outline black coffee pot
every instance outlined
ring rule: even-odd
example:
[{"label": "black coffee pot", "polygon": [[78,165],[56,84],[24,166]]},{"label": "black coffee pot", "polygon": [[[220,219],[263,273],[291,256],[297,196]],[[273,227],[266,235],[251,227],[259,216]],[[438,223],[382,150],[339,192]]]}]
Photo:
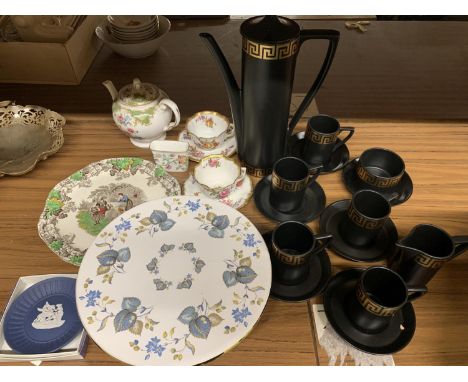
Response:
[{"label": "black coffee pot", "polygon": [[[270,173],[275,162],[285,154],[288,139],[297,123],[315,96],[325,78],[333,60],[339,38],[339,32],[334,30],[301,30],[296,22],[287,18],[278,16],[256,16],[243,22],[240,29],[243,38],[242,61],[242,89],[240,89],[226,59],[212,35],[203,32],[199,36],[206,41],[210,50],[215,57],[221,69],[228,92],[235,129],[239,157],[247,169],[248,173],[255,176],[264,176]],[[327,53],[317,77],[288,125],[288,121],[296,61],[299,49],[303,42],[310,39],[325,39],[329,41]]]}]

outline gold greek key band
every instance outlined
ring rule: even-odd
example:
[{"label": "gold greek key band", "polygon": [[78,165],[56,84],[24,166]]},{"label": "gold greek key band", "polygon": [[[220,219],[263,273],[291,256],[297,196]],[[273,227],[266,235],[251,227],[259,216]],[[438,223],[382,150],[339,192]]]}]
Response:
[{"label": "gold greek key band", "polygon": [[417,255],[414,259],[415,262],[425,268],[438,269],[442,267],[446,261],[445,260],[429,258],[429,257],[422,255]]},{"label": "gold greek key band", "polygon": [[276,243],[272,243],[272,247],[273,253],[278,260],[283,263],[294,266],[297,266],[305,264],[306,260],[306,254],[300,255],[293,255],[286,253],[278,248],[275,244]]},{"label": "gold greek key band", "polygon": [[366,294],[363,290],[360,284],[359,284],[356,290],[356,296],[359,302],[365,310],[373,314],[380,316],[391,316],[395,313],[396,309],[394,308],[386,308],[370,300]]},{"label": "gold greek key band", "polygon": [[302,191],[307,188],[308,182],[308,178],[298,181],[290,181],[283,179],[280,177],[273,171],[272,178],[272,184],[274,188],[285,191],[292,192],[297,192]]},{"label": "gold greek key band", "polygon": [[286,43],[280,44],[263,44],[251,41],[243,37],[243,49],[248,55],[258,59],[269,60],[279,60],[288,58],[295,55],[299,48],[299,41],[298,39],[290,41]]},{"label": "gold greek key band", "polygon": [[268,175],[272,173],[272,169],[270,168],[267,169],[263,168],[258,168],[251,166],[248,164],[244,162],[242,162],[242,166],[245,167],[248,174],[255,177],[263,177]]},{"label": "gold greek key band", "polygon": [[367,169],[360,165],[358,165],[356,170],[358,177],[366,183],[373,186],[381,188],[389,188],[394,186],[398,184],[400,180],[402,175],[396,177],[388,178],[384,178],[376,176],[368,172]]},{"label": "gold greek key band", "polygon": [[307,128],[307,129],[305,133],[305,138],[306,138],[312,142],[318,144],[330,144],[335,142],[337,137],[337,133],[329,134],[324,134],[318,133],[310,128]]},{"label": "gold greek key band", "polygon": [[372,230],[380,229],[385,223],[385,219],[373,220],[367,218],[360,214],[354,207],[351,202],[348,208],[347,213],[349,219],[356,225],[360,227],[365,229]]}]

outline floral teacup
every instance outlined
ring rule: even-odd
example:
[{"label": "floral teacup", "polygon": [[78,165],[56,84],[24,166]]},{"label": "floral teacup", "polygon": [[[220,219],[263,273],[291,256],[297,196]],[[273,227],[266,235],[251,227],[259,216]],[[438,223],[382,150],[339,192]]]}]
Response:
[{"label": "floral teacup", "polygon": [[188,119],[186,124],[188,132],[193,142],[199,147],[205,150],[214,150],[234,135],[234,126],[229,122],[228,118],[218,113],[211,111],[203,111],[198,113],[197,113]]},{"label": "floral teacup", "polygon": [[212,198],[219,199],[225,198],[233,192],[241,187],[245,179],[246,173],[246,168],[240,166],[232,160],[222,155],[211,155],[203,158],[194,170],[194,178],[202,187],[205,194]]},{"label": "floral teacup", "polygon": [[172,172],[184,172],[188,170],[189,156],[188,154],[189,146],[187,142],[173,141],[165,141],[155,140],[150,144],[150,148],[153,154],[154,160],[156,164],[162,167],[167,171]]}]

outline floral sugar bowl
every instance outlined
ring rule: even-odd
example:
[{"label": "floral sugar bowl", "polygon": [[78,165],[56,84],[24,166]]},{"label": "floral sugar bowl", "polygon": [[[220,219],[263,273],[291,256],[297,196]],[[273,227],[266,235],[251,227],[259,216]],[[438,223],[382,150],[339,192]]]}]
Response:
[{"label": "floral sugar bowl", "polygon": [[166,132],[179,124],[180,120],[180,113],[176,104],[168,98],[167,94],[156,86],[149,83],[142,83],[137,77],[133,82],[134,83],[124,86],[119,92],[110,80],[102,83],[107,88],[111,95],[113,100],[112,111],[114,121],[120,130],[130,137],[131,142],[135,145],[142,148],[148,148],[153,140],[164,140],[166,136]]},{"label": "floral sugar bowl", "polygon": [[152,152],[156,165],[163,167],[167,172],[184,172],[188,170],[189,156],[189,143],[184,142],[165,140],[164,141],[156,140],[150,144],[150,149]]}]

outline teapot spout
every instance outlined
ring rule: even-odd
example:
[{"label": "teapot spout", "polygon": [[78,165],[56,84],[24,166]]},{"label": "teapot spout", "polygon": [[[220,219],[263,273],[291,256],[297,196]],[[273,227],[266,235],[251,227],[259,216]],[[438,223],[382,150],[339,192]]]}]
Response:
[{"label": "teapot spout", "polygon": [[108,80],[107,80],[102,83],[108,90],[114,102],[118,99],[118,92],[112,81]]},{"label": "teapot spout", "polygon": [[231,69],[225,57],[216,41],[212,35],[208,33],[200,33],[199,35],[206,43],[210,51],[215,58],[222,73],[226,88],[227,89],[230,103],[232,116],[234,123],[238,147],[238,151],[241,143],[243,123],[242,119],[241,90],[239,87]]}]

